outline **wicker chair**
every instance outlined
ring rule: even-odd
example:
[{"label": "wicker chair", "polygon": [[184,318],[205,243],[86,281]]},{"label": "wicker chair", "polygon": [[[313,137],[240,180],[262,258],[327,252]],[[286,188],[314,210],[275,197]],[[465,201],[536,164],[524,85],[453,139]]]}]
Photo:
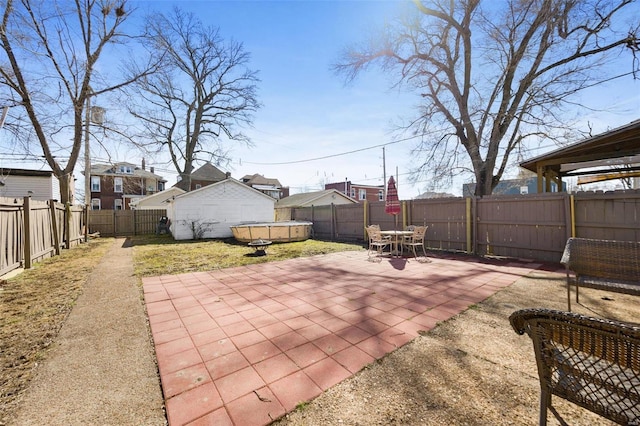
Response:
[{"label": "wicker chair", "polygon": [[622,241],[579,238],[568,238],[561,262],[566,267],[568,311],[571,311],[571,286],[575,287],[576,302],[579,302],[579,288],[583,287],[633,295],[640,295],[640,242],[634,241]]},{"label": "wicker chair", "polygon": [[381,230],[379,225],[371,225],[365,228],[368,235],[369,242],[368,251],[368,255],[370,259],[371,254],[374,250],[380,256],[386,246],[390,245],[391,241],[389,237],[385,237],[381,234]]},{"label": "wicker chair", "polygon": [[425,257],[426,257],[426,251],[424,246],[424,242],[427,226],[413,226],[413,234],[405,238],[402,243],[403,247],[407,247],[411,249],[416,259],[417,257],[416,247],[421,248]]},{"label": "wicker chair", "polygon": [[562,398],[621,425],[640,425],[640,327],[616,321],[594,318],[574,313],[543,309],[528,309],[514,312],[509,319],[514,330],[521,335],[526,332],[532,339],[537,363],[541,392],[539,425],[547,425],[547,410],[551,411],[561,424],[567,424],[551,404],[552,395]]}]

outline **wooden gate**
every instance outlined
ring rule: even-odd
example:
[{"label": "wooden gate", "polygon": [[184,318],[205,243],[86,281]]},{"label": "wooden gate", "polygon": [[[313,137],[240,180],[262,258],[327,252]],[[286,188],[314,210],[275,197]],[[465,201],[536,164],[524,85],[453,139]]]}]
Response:
[{"label": "wooden gate", "polygon": [[156,209],[152,210],[111,210],[89,211],[89,233],[99,232],[103,236],[117,236],[140,235],[151,234],[155,233],[157,224],[162,216],[166,216],[166,209]]}]

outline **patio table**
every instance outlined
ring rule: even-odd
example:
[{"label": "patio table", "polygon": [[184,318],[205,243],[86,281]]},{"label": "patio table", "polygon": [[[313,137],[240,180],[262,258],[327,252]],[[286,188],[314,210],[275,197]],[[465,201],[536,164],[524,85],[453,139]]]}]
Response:
[{"label": "patio table", "polygon": [[393,237],[392,244],[391,255],[397,257],[401,256],[402,252],[397,248],[400,243],[399,239],[400,240],[405,237],[413,235],[413,231],[395,230],[384,230],[380,232],[384,236],[389,236]]}]

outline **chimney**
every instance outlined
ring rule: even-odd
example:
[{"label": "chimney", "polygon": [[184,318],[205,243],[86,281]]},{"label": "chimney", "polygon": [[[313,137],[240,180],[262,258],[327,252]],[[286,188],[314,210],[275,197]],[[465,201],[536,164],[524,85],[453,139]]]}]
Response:
[{"label": "chimney", "polygon": [[145,160],[143,157],[141,165],[142,170],[145,170],[146,165],[145,164]]}]

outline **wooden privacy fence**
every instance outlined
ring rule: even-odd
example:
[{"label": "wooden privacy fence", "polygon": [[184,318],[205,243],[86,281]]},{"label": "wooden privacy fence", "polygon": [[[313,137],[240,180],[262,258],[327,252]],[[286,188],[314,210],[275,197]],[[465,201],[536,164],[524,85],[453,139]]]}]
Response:
[{"label": "wooden privacy fence", "polygon": [[155,209],[151,210],[89,210],[88,215],[89,234],[97,232],[102,236],[117,236],[138,235],[151,234],[155,233],[158,224],[161,217],[166,216],[166,209]]},{"label": "wooden privacy fence", "polygon": [[514,196],[498,196],[455,198],[421,199],[402,202],[402,213],[396,217],[384,213],[384,202],[344,205],[317,206],[292,209],[291,219],[313,221],[314,238],[345,242],[365,242],[364,226],[377,223],[384,229],[402,229],[409,225],[428,225],[425,241],[426,248],[450,251],[459,251],[482,255],[491,255],[559,262],[568,237],[576,237],[640,241],[640,190],[630,191],[531,194]]},{"label": "wooden privacy fence", "polygon": [[39,201],[33,200],[29,197],[19,198],[0,198],[0,276],[20,267],[30,268],[32,264],[45,258],[60,254],[61,248],[69,248],[80,243],[85,237],[84,233],[86,217],[83,206],[66,206],[53,200],[47,201]]}]

